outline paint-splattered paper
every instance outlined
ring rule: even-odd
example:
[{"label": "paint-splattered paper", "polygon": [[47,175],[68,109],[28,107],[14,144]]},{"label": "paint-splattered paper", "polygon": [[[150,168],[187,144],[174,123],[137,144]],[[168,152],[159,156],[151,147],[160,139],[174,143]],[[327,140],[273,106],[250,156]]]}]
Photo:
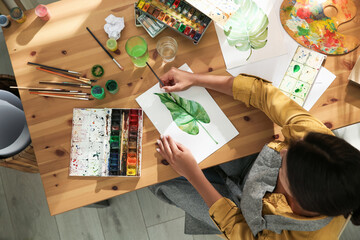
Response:
[{"label": "paint-splattered paper", "polygon": [[[162,93],[158,83],[151,88],[136,99],[136,100],[157,129],[161,135],[169,135],[185,146],[190,149],[196,160],[199,163],[223,146],[233,138],[238,135],[238,131],[236,129],[204,87],[192,87],[185,91],[174,93],[176,94],[175,98],[180,97],[184,99],[180,101],[193,101],[199,104],[192,104],[190,108],[200,110],[195,112],[199,119],[204,119],[198,127],[198,133],[194,135],[187,133],[190,131],[184,131],[179,127],[189,130],[189,126],[186,124],[181,124],[174,122],[183,120],[182,123],[190,123],[189,118],[185,116],[180,119],[178,118],[180,111],[173,110],[172,112],[163,104],[170,101],[162,101],[156,93]],[[189,66],[185,64],[179,69],[191,72]],[[200,104],[206,113],[205,115],[199,106]],[[174,115],[176,119],[174,120]]]},{"label": "paint-splattered paper", "polygon": [[73,111],[73,119],[72,138],[71,145],[70,176],[108,176],[109,143],[110,132],[111,122],[110,124],[111,109],[81,109],[75,108]]},{"label": "paint-splattered paper", "polygon": [[319,71],[322,64],[326,57],[325,55],[309,50],[303,47],[298,47],[288,67],[284,77],[281,82],[279,88],[288,96],[296,102],[301,106],[303,106],[313,84]]}]

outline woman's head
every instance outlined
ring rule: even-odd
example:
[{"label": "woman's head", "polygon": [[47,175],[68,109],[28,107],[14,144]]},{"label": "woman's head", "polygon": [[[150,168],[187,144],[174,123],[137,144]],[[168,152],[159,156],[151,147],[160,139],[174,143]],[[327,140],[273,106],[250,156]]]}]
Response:
[{"label": "woman's head", "polygon": [[287,175],[291,193],[303,209],[309,211],[331,216],[343,215],[346,217],[353,212],[352,221],[355,225],[360,225],[360,152],[344,140],[333,136],[319,133],[309,133],[304,139],[291,143],[286,155]]}]

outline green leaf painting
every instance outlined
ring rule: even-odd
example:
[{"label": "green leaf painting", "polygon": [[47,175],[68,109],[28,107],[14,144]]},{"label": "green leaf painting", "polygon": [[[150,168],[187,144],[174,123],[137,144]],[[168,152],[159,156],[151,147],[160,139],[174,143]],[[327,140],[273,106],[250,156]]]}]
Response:
[{"label": "green leaf painting", "polygon": [[[218,143],[203,126],[202,123],[210,123],[210,119],[209,116],[203,107],[197,102],[180,97],[176,94],[172,93],[171,96],[167,93],[153,93],[159,97],[161,101],[167,108],[170,112],[173,120],[180,129],[185,132],[192,135],[197,135],[199,132],[199,124],[217,145]],[[173,96],[174,100],[170,97]]]},{"label": "green leaf painting", "polygon": [[239,7],[235,14],[231,16],[225,25],[224,28],[225,35],[227,36],[227,40],[230,46],[233,46],[240,51],[246,51],[250,50],[250,54],[246,60],[250,58],[252,53],[252,49],[260,49],[264,47],[267,42],[268,30],[268,25],[269,21],[267,16],[264,12],[256,3],[251,0],[235,0],[235,3],[239,5]]}]

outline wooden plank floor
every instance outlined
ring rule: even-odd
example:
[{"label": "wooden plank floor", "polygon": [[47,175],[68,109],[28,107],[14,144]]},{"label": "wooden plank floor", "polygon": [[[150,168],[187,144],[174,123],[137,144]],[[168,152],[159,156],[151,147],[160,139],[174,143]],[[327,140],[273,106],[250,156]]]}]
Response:
[{"label": "wooden plank floor", "polygon": [[[162,202],[153,196],[146,188],[111,199],[109,207],[97,209],[84,207],[52,217],[49,213],[43,188],[39,174],[24,173],[0,167],[0,240],[25,239],[45,240],[60,239],[66,240],[77,239],[103,239],[108,240],[116,239],[157,240],[178,239],[211,240],[221,239],[213,235],[201,235],[193,236],[183,234],[184,218],[184,211]],[[337,135],[343,137],[360,149],[360,124],[336,131]],[[12,73],[11,65],[4,44],[4,40],[0,28],[0,74],[8,74]],[[360,227],[349,224],[340,240],[355,240],[360,239]],[[55,0],[22,0],[24,6],[29,9],[40,3],[47,4]]]}]

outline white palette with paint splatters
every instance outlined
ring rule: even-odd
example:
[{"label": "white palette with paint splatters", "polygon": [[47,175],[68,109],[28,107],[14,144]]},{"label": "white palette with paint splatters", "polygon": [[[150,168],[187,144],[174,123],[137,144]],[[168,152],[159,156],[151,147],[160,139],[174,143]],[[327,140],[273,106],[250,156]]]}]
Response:
[{"label": "white palette with paint splatters", "polygon": [[301,106],[303,106],[308,95],[314,83],[323,62],[326,58],[326,55],[321,54],[299,46],[296,51],[279,86],[280,90]]},{"label": "white palette with paint splatters", "polygon": [[73,108],[73,121],[71,147],[69,176],[88,176],[111,177],[115,176],[132,177],[139,177],[141,174],[141,158],[142,152],[141,147],[143,123],[143,113],[141,109],[115,109],[105,108],[101,109],[93,108],[88,108],[84,109],[78,108]]}]

